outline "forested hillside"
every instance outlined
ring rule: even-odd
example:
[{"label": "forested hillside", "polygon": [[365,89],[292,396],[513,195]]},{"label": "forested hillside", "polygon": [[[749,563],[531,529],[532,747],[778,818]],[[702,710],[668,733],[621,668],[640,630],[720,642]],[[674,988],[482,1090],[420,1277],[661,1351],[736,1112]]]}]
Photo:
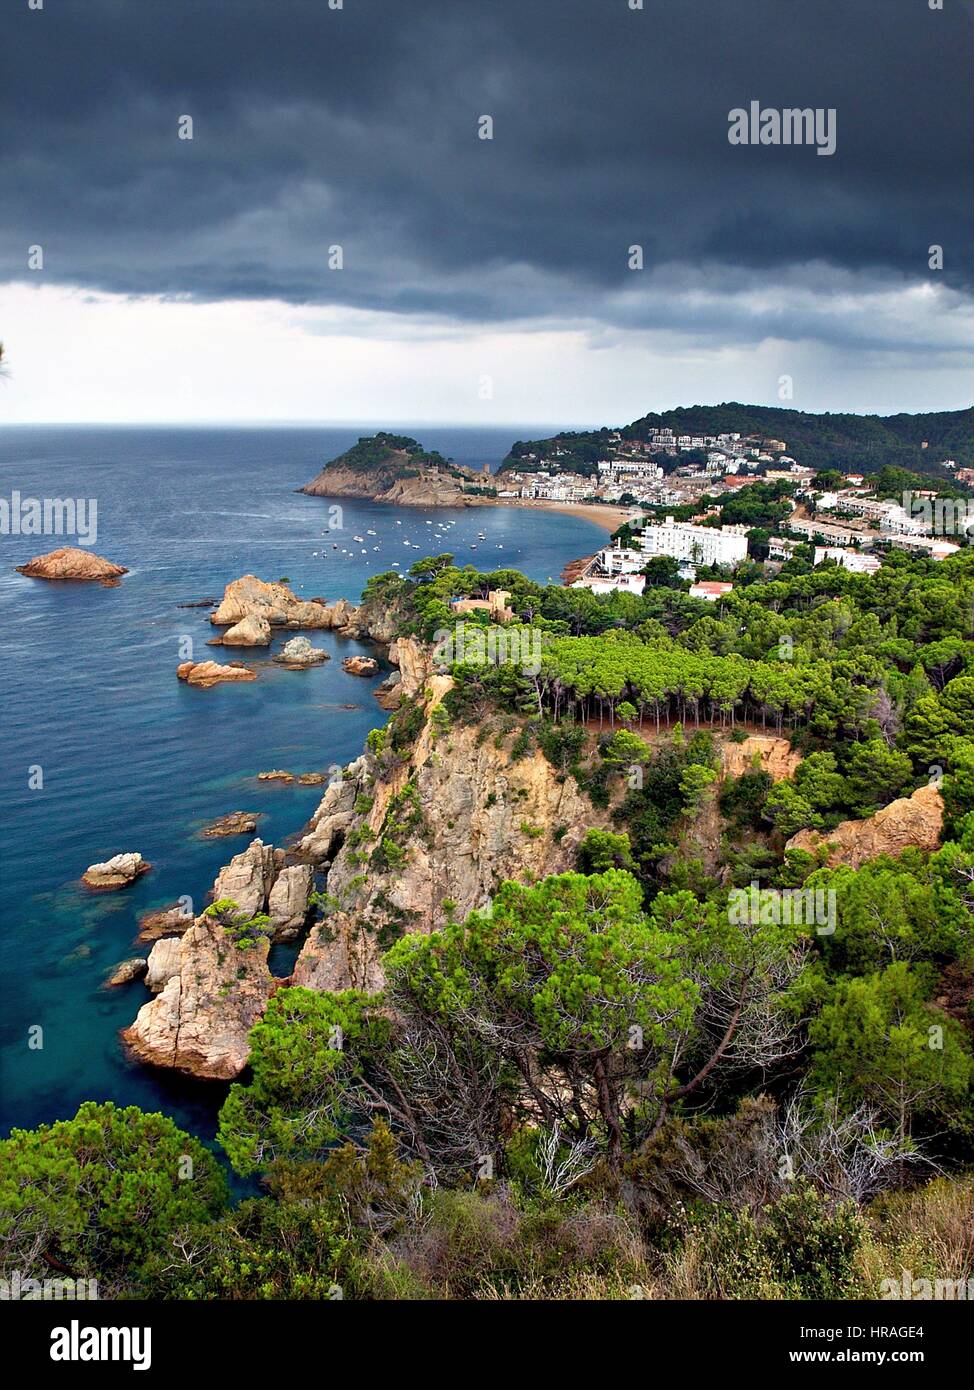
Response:
[{"label": "forested hillside", "polygon": [[[874,473],[888,464],[940,476],[947,476],[937,465],[950,458],[961,466],[974,466],[974,408],[955,411],[897,415],[888,417],[832,413],[814,414],[791,409],[747,405],[732,402],[714,406],[695,406],[648,414],[619,430],[623,440],[647,440],[651,429],[669,428],[678,434],[717,436],[722,433],[752,434],[785,441],[789,452],[799,463],[819,470],[837,468],[847,472]],[[538,467],[538,462],[525,460],[526,453],[551,458],[556,447],[566,452],[554,461],[560,469],[592,467],[604,453],[610,430],[606,427],[599,430],[563,433],[546,440],[517,441],[504,461],[502,469]]]}]

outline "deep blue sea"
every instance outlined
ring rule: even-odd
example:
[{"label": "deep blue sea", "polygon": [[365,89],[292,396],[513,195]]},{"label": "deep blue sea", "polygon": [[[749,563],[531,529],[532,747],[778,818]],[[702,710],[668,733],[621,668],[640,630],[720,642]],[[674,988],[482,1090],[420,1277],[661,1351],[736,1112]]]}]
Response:
[{"label": "deep blue sea", "polygon": [[[97,498],[98,536],[92,550],[130,569],[117,588],[30,580],[14,573],[14,567],[73,538],[0,536],[0,622],[3,634],[2,837],[0,841],[0,1130],[66,1118],[88,1098],[163,1110],[204,1139],[211,1139],[225,1088],[150,1070],[126,1060],[117,1035],[150,996],[141,983],[107,991],[101,986],[112,965],[132,955],[138,916],[189,894],[199,912],[216,873],[248,839],[201,839],[202,824],[233,809],[262,812],[258,835],[278,845],[302,827],[322,790],[257,782],[260,770],[321,771],[359,755],[367,732],[387,719],[370,693],[375,683],[343,673],[339,657],[369,648],[326,634],[309,634],[333,653],[329,663],[298,673],[271,665],[268,651],[223,653],[203,645],[214,633],[207,609],[178,606],[222,594],[226,582],[250,571],[269,581],[286,576],[299,596],[357,600],[369,575],[448,549],[484,569],[511,565],[542,582],[604,539],[600,528],[571,516],[497,508],[430,512],[343,501],[343,532],[327,533],[329,501],[294,492],[367,429],[0,428],[0,496]],[[490,431],[413,427],[404,430],[466,465],[498,464],[514,438],[537,436],[538,426]],[[187,637],[197,658],[242,659],[260,664],[256,683],[191,690],[174,676]],[[129,889],[95,896],[78,883],[88,864],[134,849],[154,867]],[[29,790],[29,768],[40,765],[43,789]]]}]

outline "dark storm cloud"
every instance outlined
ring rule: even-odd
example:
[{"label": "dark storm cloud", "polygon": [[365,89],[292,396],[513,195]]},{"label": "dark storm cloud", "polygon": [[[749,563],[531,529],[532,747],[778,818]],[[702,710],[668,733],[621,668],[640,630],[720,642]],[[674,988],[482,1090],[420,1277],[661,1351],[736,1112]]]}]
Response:
[{"label": "dark storm cloud", "polygon": [[[46,0],[42,12],[8,0],[0,20],[0,278],[25,277],[27,246],[44,245],[46,279],[129,293],[188,294],[199,298],[266,297],[477,320],[596,317],[634,327],[667,313],[653,267],[707,262],[773,284],[787,267],[814,262],[877,277],[924,277],[931,243],[944,245],[947,283],[965,289],[974,281],[972,155],[974,17],[970,0],[947,0],[941,13],[916,0],[651,0],[638,13],[624,0],[346,0],[340,12],[323,0]],[[835,107],[839,149],[830,159],[809,148],[734,148],[727,143],[728,112],[754,99],[766,107]],[[625,258],[632,242],[646,248],[645,301]],[[496,122],[493,142],[477,140],[477,118],[487,112]],[[343,246],[346,269],[327,270],[327,247]],[[177,118],[193,116],[195,140],[177,140]]]}]

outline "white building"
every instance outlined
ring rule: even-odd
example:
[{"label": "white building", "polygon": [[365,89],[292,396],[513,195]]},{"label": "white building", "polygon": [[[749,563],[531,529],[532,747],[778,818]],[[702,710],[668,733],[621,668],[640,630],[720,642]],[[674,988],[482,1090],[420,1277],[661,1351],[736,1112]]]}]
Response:
[{"label": "white building", "polygon": [[790,518],[787,523],[788,529],[809,539],[819,536],[826,540],[847,544],[858,541],[862,546],[870,547],[874,544],[875,536],[867,531],[858,532],[846,527],[822,522],[817,519],[798,519]]},{"label": "white building", "polygon": [[668,516],[663,524],[647,526],[641,533],[640,541],[645,556],[666,555],[699,565],[717,564],[735,565],[747,557],[746,526],[703,527],[677,521]]},{"label": "white building", "polygon": [[958,544],[925,536],[903,535],[892,534],[888,538],[891,546],[915,553],[926,554],[936,561],[940,561],[961,549]]},{"label": "white building", "polygon": [[799,545],[798,541],[785,538],[771,537],[768,543],[769,550],[768,559],[788,561]]},{"label": "white building", "polygon": [[732,591],[734,586],[730,582],[714,581],[698,581],[691,585],[688,596],[711,602],[716,602]]},{"label": "white building", "polygon": [[873,574],[881,568],[881,561],[874,556],[862,554],[854,550],[828,546],[817,546],[814,553],[814,562],[816,566],[826,561],[834,561],[840,566],[854,573]]},{"label": "white building", "polygon": [[598,555],[597,562],[600,568],[608,575],[615,575],[633,573],[637,573],[645,567],[646,561],[646,554],[641,550],[617,546],[603,549]]}]

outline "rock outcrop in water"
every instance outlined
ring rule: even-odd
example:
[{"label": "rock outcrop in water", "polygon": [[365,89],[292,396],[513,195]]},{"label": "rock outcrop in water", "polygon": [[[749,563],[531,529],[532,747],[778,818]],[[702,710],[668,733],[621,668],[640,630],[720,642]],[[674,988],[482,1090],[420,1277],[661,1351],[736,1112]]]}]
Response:
[{"label": "rock outcrop in water", "polygon": [[15,567],[18,572],[28,577],[51,580],[80,581],[106,581],[116,579],[127,573],[127,569],[79,547],[66,546],[32,558],[27,564]]},{"label": "rock outcrop in water", "polygon": [[213,885],[212,894],[213,901],[232,900],[246,917],[263,912],[270,916],[273,938],[277,941],[293,939],[300,931],[308,917],[313,880],[313,868],[306,862],[285,867],[285,852],[256,839],[220,871]]},{"label": "rock outcrop in water", "polygon": [[209,645],[238,646],[265,646],[270,644],[272,635],[270,624],[261,614],[248,614],[219,637],[211,639]]},{"label": "rock outcrop in water", "polygon": [[178,678],[190,685],[206,689],[220,683],[229,682],[249,682],[257,679],[256,673],[241,663],[222,664],[211,660],[200,662],[189,661],[179,664],[176,673]]},{"label": "rock outcrop in water", "polygon": [[329,653],[322,649],[313,647],[309,639],[305,637],[295,637],[286,642],[280,652],[274,656],[273,660],[289,669],[303,669],[330,660]]},{"label": "rock outcrop in water", "polygon": [[161,1067],[174,1068],[200,1078],[230,1080],[238,1076],[246,1064],[249,1053],[249,1030],[262,1015],[277,984],[267,966],[269,943],[265,936],[243,949],[235,945],[225,927],[213,917],[202,916],[178,941],[156,944],[149,964],[163,945],[167,946],[157,974],[168,976],[156,997],[143,1006],[133,1024],[122,1032],[123,1039],[139,1060]]},{"label": "rock outcrop in water", "polygon": [[142,957],[134,957],[121,962],[116,966],[105,982],[105,988],[120,987],[144,976],[147,971],[147,960]]},{"label": "rock outcrop in water", "polygon": [[370,677],[376,674],[378,670],[378,662],[373,658],[358,655],[344,658],[342,662],[342,669],[350,674],[363,677]]},{"label": "rock outcrop in water", "polygon": [[264,844],[260,839],[254,839],[246,849],[232,859],[230,863],[222,868],[213,885],[212,894],[213,900],[232,899],[239,909],[248,916],[263,911],[269,894],[283,860],[283,852],[276,852],[273,846]]},{"label": "rock outcrop in water", "polygon": [[319,629],[341,629],[347,627],[356,612],[355,608],[344,599],[330,605],[314,600],[299,600],[286,584],[266,582],[249,573],[227,584],[222,601],[209,618],[214,626],[227,626],[231,630],[220,639],[226,645],[230,635],[242,629],[245,634],[252,631],[267,631],[267,642],[272,627]]},{"label": "rock outcrop in water", "polygon": [[927,852],[935,850],[939,845],[943,826],[944,802],[939,790],[933,784],[918,788],[910,797],[897,799],[869,818],[843,822],[833,830],[826,832],[803,830],[787,841],[786,850],[797,849],[814,852],[829,846],[827,863],[831,866],[848,865],[854,868],[880,855],[898,856],[911,847]]},{"label": "rock outcrop in water", "polygon": [[182,934],[192,925],[193,918],[191,913],[179,903],[167,908],[154,910],[142,915],[139,920],[139,930],[136,940],[141,943],[155,941],[164,936]]},{"label": "rock outcrop in water", "polygon": [[142,875],[149,871],[151,867],[138,852],[116,854],[107,861],[90,865],[81,877],[87,887],[100,891],[116,890],[129,885]]},{"label": "rock outcrop in water", "polygon": [[262,813],[252,813],[240,811],[235,811],[219,818],[203,828],[201,834],[203,838],[221,838],[254,833]]},{"label": "rock outcrop in water", "polygon": [[[157,940],[148,958],[146,985],[157,997],[143,1006],[133,1024],[121,1035],[136,1057],[154,1065],[177,1069],[201,1078],[232,1079],[245,1067],[249,1052],[248,1034],[280,982],[272,976],[266,962],[271,940],[290,941],[303,929],[309,913],[314,870],[310,863],[284,865],[284,852],[256,839],[219,872],[213,888],[215,902],[230,899],[235,907],[198,916],[181,937],[170,936]],[[270,923],[248,931],[236,924],[266,912]]]}]

